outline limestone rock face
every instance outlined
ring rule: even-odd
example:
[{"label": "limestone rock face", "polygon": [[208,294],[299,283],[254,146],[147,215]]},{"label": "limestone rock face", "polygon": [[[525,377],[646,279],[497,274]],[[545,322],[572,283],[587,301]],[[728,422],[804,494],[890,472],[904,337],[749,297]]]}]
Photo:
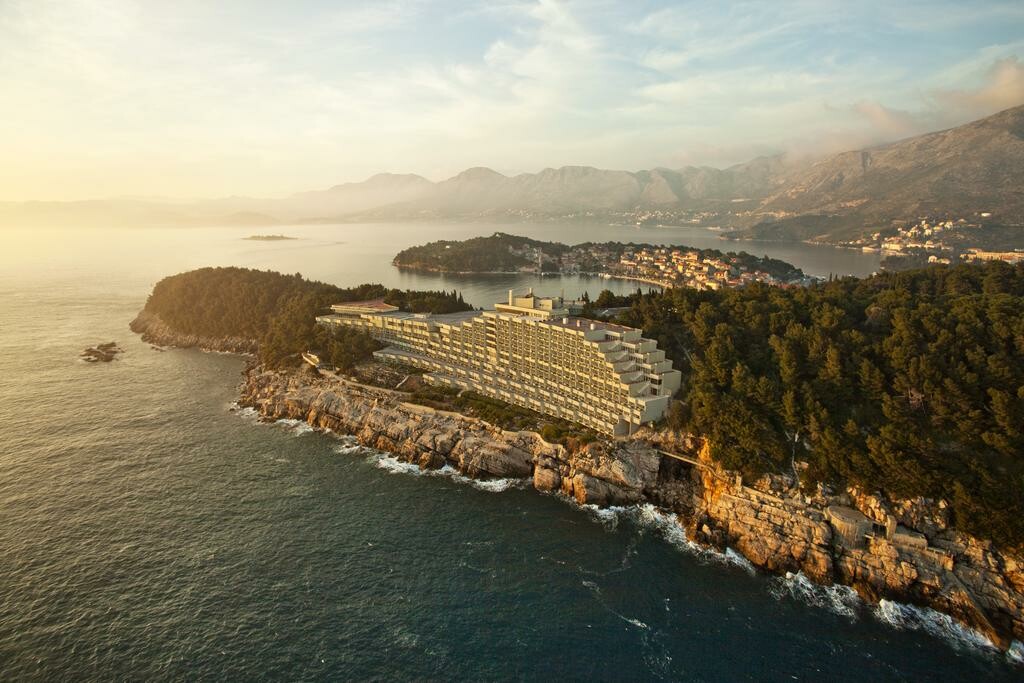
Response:
[{"label": "limestone rock face", "polygon": [[799,491],[757,482],[757,488],[744,486],[731,474],[716,468],[704,449],[701,454],[705,466],[699,513],[690,523],[691,535],[708,543],[732,546],[757,566],[774,572],[799,570],[816,582],[850,584],[869,602],[885,598],[928,606],[953,616],[988,636],[997,646],[1008,647],[1012,639],[1024,639],[1024,563],[1014,555],[997,550],[990,543],[950,530],[944,503],[922,499],[894,502],[853,488],[824,502],[839,507],[851,502],[872,524],[861,539],[836,530],[829,521],[829,508],[803,498]]},{"label": "limestone rock face", "polygon": [[340,385],[309,374],[267,371],[254,366],[248,370],[240,404],[255,407],[264,419],[298,419],[322,429],[355,436],[361,445],[391,452],[404,461],[432,470],[447,464],[466,476],[480,478],[531,478],[538,490],[551,492],[562,491],[584,504],[610,505],[634,503],[643,499],[645,490],[657,485],[660,458],[654,450],[636,442],[613,447],[596,442],[573,454],[560,445],[548,443],[532,432],[507,432],[479,420],[402,403],[400,394],[370,387]]},{"label": "limestone rock face", "polygon": [[238,337],[214,338],[180,333],[167,325],[156,315],[143,309],[129,325],[132,331],[140,334],[143,341],[161,347],[165,346],[183,348],[199,348],[205,350],[245,354],[255,354],[257,350],[257,340]]},{"label": "limestone rock face", "polygon": [[561,483],[561,476],[557,468],[548,466],[544,463],[539,462],[535,465],[533,483],[535,489],[545,492],[554,492],[559,490]]}]

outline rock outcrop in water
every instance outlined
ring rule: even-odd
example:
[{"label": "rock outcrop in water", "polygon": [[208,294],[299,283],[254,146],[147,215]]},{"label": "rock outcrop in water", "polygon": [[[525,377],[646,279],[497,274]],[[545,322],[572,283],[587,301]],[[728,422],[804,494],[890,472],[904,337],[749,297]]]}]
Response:
[{"label": "rock outcrop in water", "polygon": [[[949,614],[983,633],[1003,649],[1024,637],[1024,561],[950,528],[944,506],[929,500],[889,501],[854,489],[839,495],[805,495],[785,477],[767,477],[751,486],[715,465],[698,439],[649,431],[634,441],[612,444],[593,443],[575,452],[545,441],[533,432],[508,432],[477,419],[404,402],[404,393],[325,380],[313,372],[271,372],[252,365],[247,371],[239,404],[255,408],[264,419],[294,418],[333,432],[354,435],[360,444],[393,453],[402,460],[427,469],[450,465],[469,477],[530,478],[536,490],[566,494],[582,504],[605,506],[648,502],[675,513],[693,540],[709,545],[735,548],[757,566],[769,572],[801,572],[819,583],[851,585],[869,602],[885,598],[927,606]],[[689,463],[661,455],[658,448],[691,454]]]},{"label": "rock outcrop in water", "polygon": [[94,347],[87,347],[80,355],[83,361],[92,363],[99,362],[110,362],[114,360],[118,354],[124,353],[122,349],[118,346],[116,342],[111,341],[106,343],[99,344]]}]

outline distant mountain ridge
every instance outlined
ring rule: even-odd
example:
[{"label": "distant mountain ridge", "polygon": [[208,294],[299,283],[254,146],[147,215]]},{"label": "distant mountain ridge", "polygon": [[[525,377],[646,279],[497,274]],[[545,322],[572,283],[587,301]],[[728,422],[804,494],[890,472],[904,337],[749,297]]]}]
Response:
[{"label": "distant mountain ridge", "polygon": [[[826,238],[852,234],[862,227],[926,215],[970,218],[988,212],[1005,225],[1024,223],[1024,105],[960,126],[861,150],[837,154],[781,175],[777,189],[761,201],[760,212],[782,216],[781,226],[801,224],[809,228],[783,230],[782,237],[809,238],[829,220],[815,228],[807,216],[824,216],[832,219],[833,231],[825,233]],[[769,236],[780,227],[767,224],[746,231],[751,236]]]},{"label": "distant mountain ridge", "polygon": [[652,210],[712,212],[718,224],[735,229],[738,236],[785,240],[806,239],[833,241],[870,230],[894,220],[913,219],[921,215],[969,217],[986,211],[1008,225],[1024,223],[1024,105],[957,127],[862,150],[840,153],[812,162],[792,162],[778,154],[722,169],[706,167],[662,168],[633,172],[572,165],[509,176],[485,167],[473,167],[438,183],[414,174],[381,173],[364,181],[273,199],[237,197],[191,202],[121,201],[0,203],[0,224],[260,224],[302,222],[501,218],[533,218]]}]

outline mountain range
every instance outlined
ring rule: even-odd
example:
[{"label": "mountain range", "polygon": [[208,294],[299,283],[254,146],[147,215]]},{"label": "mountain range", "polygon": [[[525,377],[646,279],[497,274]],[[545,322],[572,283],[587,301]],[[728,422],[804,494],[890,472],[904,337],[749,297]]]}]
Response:
[{"label": "mountain range", "polygon": [[507,176],[487,168],[471,168],[438,183],[414,174],[378,174],[365,181],[274,199],[238,197],[197,201],[107,200],[76,202],[0,203],[0,225],[268,225],[299,222],[565,218],[656,211],[684,213],[700,212],[718,225],[735,230],[735,236],[766,239],[838,241],[883,227],[895,220],[913,220],[921,216],[968,218],[990,213],[989,220],[1008,225],[1024,224],[1024,105],[961,126],[811,161],[793,161],[781,156],[763,157],[727,168],[693,167],[632,172],[572,166]]}]

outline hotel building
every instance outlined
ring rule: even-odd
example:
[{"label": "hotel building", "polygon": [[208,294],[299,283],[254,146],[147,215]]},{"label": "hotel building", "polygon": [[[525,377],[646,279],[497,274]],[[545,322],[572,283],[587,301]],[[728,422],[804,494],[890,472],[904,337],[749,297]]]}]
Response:
[{"label": "hotel building", "polygon": [[510,289],[507,302],[496,304],[494,310],[432,315],[405,313],[379,300],[335,304],[331,314],[316,317],[319,325],[360,327],[388,346],[374,354],[379,360],[397,362],[426,370],[425,381],[471,391],[577,423],[609,435],[625,436],[665,413],[672,396],[680,386],[681,375],[654,340],[642,338],[641,330],[573,316],[569,304],[559,297],[515,296]]}]

